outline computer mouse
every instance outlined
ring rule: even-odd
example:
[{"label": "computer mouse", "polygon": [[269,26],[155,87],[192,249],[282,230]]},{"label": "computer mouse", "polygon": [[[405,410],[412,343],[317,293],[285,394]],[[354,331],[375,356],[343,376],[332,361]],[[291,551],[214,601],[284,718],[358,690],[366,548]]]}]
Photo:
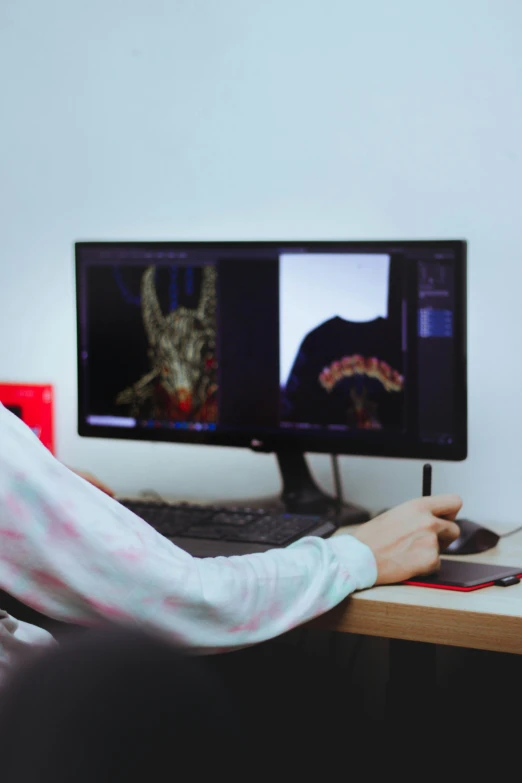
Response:
[{"label": "computer mouse", "polygon": [[443,554],[459,555],[474,554],[486,551],[495,547],[499,540],[500,536],[491,530],[471,521],[467,519],[457,519],[456,522],[460,529],[460,536],[455,540],[444,550]]}]

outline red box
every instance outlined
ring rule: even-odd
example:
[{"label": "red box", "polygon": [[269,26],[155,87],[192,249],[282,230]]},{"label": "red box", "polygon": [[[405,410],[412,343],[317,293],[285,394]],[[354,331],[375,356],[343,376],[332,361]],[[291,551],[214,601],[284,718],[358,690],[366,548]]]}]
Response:
[{"label": "red box", "polygon": [[33,431],[44,445],[54,454],[54,398],[52,385],[46,384],[30,384],[0,383],[0,401],[3,405],[21,418]]}]

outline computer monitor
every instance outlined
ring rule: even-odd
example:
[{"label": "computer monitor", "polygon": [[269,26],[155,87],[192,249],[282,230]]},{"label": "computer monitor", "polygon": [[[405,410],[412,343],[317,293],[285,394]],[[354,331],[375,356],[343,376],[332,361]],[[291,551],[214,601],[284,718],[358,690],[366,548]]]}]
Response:
[{"label": "computer monitor", "polygon": [[307,480],[304,452],[455,460],[465,459],[467,451],[466,334],[466,241],[77,242],[75,247],[76,263],[78,351],[78,428],[80,435],[244,447],[277,453],[287,497],[308,508],[302,491]]}]

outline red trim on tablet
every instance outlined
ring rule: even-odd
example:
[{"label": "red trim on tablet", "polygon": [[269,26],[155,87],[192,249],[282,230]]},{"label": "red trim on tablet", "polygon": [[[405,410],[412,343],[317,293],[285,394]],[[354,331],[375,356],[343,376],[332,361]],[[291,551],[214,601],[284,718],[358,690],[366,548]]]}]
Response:
[{"label": "red trim on tablet", "polygon": [[[463,592],[468,592],[495,585],[495,582],[490,581],[469,587],[463,587],[440,584],[427,583],[409,580],[402,583],[410,585],[431,588],[449,590]],[[522,579],[522,574],[516,574],[517,577]]]}]

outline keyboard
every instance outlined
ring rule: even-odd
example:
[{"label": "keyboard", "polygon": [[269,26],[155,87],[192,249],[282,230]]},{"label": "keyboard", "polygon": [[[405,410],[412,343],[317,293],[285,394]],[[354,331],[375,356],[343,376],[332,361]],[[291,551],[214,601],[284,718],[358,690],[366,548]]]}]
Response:
[{"label": "keyboard", "polygon": [[251,545],[255,545],[253,551],[285,546],[305,535],[320,535],[324,538],[336,530],[335,524],[318,516],[283,513],[264,509],[210,506],[183,503],[175,504],[157,500],[124,499],[119,501],[168,539],[173,540],[189,551],[191,546],[183,546],[182,539],[201,540],[215,542],[215,550],[218,555],[222,549],[224,554],[228,554],[221,545],[227,543]]}]

